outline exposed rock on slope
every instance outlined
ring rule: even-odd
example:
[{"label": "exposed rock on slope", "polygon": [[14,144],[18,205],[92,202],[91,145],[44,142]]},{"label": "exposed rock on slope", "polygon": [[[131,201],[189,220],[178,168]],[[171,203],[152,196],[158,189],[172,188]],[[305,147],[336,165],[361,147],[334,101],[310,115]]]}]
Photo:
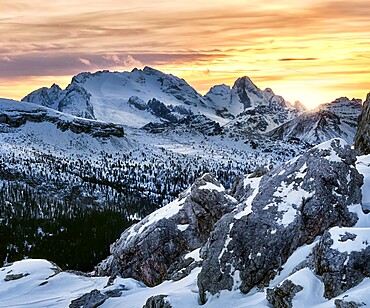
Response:
[{"label": "exposed rock on slope", "polygon": [[335,227],[325,232],[321,239],[319,244],[315,247],[313,255],[313,265],[316,274],[321,276],[325,287],[325,291],[324,296],[328,298],[332,298],[339,295],[357,285],[366,277],[370,277],[370,243],[369,228],[339,228]]},{"label": "exposed rock on slope", "polygon": [[69,130],[76,134],[85,133],[95,137],[107,138],[112,136],[119,137],[124,137],[124,130],[122,126],[116,124],[93,121],[85,119],[68,116],[58,113],[50,109],[26,103],[21,103],[13,101],[1,100],[0,103],[0,122],[14,128],[18,127],[27,123],[28,122],[38,123],[47,122],[55,124],[60,131],[65,131]]},{"label": "exposed rock on slope", "polygon": [[355,159],[355,153],[348,147],[344,146],[344,141],[337,139],[314,148],[298,158],[287,163],[263,176],[259,185],[248,199],[240,205],[238,209],[220,219],[200,255],[204,259],[202,269],[198,277],[198,283],[201,301],[206,302],[206,293],[215,294],[222,290],[239,290],[246,293],[257,285],[264,286],[273,278],[280,267],[298,247],[306,243],[311,243],[315,238],[329,228],[335,226],[353,226],[357,220],[357,215],[349,210],[350,205],[361,203],[361,193],[362,177],[354,167]]},{"label": "exposed rock on slope", "polygon": [[369,93],[363,105],[363,110],[361,115],[358,121],[358,130],[355,139],[355,148],[361,155],[370,154],[370,93]]},{"label": "exposed rock on slope", "polygon": [[143,281],[150,286],[157,285],[165,279],[167,272],[171,265],[186,253],[198,248],[205,243],[216,222],[225,214],[233,210],[236,204],[236,200],[227,195],[221,184],[208,174],[195,181],[192,187],[177,200],[158,210],[124,232],[118,241],[113,244],[110,250],[112,255],[106,260],[99,264],[96,270],[101,275],[118,275],[124,277],[132,277]]}]

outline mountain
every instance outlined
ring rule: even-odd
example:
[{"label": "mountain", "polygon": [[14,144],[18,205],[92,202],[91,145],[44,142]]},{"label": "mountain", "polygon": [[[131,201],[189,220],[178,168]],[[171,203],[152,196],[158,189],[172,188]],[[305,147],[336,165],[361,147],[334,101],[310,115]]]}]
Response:
[{"label": "mountain", "polygon": [[212,87],[204,97],[182,79],[146,66],[143,70],[135,69],[130,72],[116,72],[102,71],[94,73],[81,73],[73,77],[71,84],[64,90],[55,84],[48,88],[42,88],[27,95],[23,100],[58,110],[75,116],[107,122],[111,122],[138,128],[145,127],[153,132],[162,132],[171,129],[180,130],[184,122],[200,121],[206,123],[203,127],[206,134],[222,133],[231,137],[242,138],[246,140],[273,138],[280,140],[300,140],[309,144],[317,144],[335,137],[340,137],[352,143],[357,127],[357,118],[361,112],[361,101],[353,99],[340,98],[328,104],[323,104],[315,111],[305,111],[303,105],[298,103],[294,107],[270,89],[261,90],[246,76],[237,79],[232,87],[223,84]]},{"label": "mountain", "polygon": [[[84,117],[136,127],[141,127],[150,122],[171,121],[184,116],[201,112],[208,116],[218,118],[213,109],[209,108],[205,99],[183,80],[170,74],[166,74],[147,66],[143,70],[135,69],[131,72],[116,72],[102,71],[95,73],[82,73],[74,76],[70,85],[64,91],[54,85],[50,89],[42,88],[33,92],[21,100],[53,108],[77,116]],[[162,110],[158,109],[159,104]]]},{"label": "mountain", "polygon": [[294,108],[280,96],[275,95],[273,91],[268,88],[264,90],[259,89],[247,76],[237,79],[231,89],[227,85],[214,86],[205,96],[210,105],[214,107],[219,112],[217,113],[231,120],[224,126],[226,132],[242,136],[249,136],[263,134],[279,126],[300,114],[300,108]]},{"label": "mountain", "polygon": [[287,140],[291,139],[300,140],[312,144],[318,144],[334,137],[340,137],[352,145],[357,129],[357,120],[361,113],[362,109],[361,101],[355,99],[349,100],[348,98],[342,97],[328,104],[320,105],[317,110],[307,111],[299,115],[293,119],[276,128],[269,133],[269,136],[282,140]]},{"label": "mountain", "polygon": [[370,154],[370,93],[369,93],[363,105],[363,111],[361,115],[358,120],[358,130],[355,139],[355,149],[361,154]]},{"label": "mountain", "polygon": [[[356,157],[356,153],[342,139],[334,139],[317,146],[274,169],[247,175],[238,179],[231,190],[227,190],[209,173],[198,179],[174,201],[154,212],[122,233],[120,237],[111,247],[111,255],[97,266],[95,273],[64,272],[54,264],[43,260],[25,260],[7,265],[0,269],[0,296],[3,305],[38,305],[64,307],[96,306],[104,304],[104,307],[217,307],[304,307],[356,307],[369,304],[370,274],[368,267],[370,260],[369,218],[361,205],[368,197],[366,184],[370,179],[370,156]],[[92,277],[96,273],[104,276]]]},{"label": "mountain", "polygon": [[[188,116],[195,115],[203,115],[223,126],[238,115],[239,121],[243,121],[249,127],[248,119],[261,122],[265,119],[264,114],[269,113],[265,116],[270,126],[274,127],[287,121],[295,114],[299,113],[298,109],[292,108],[282,97],[275,95],[271,89],[261,90],[247,77],[239,78],[232,88],[225,85],[219,85],[211,88],[204,97],[183,80],[170,74],[166,74],[146,66],[143,70],[135,69],[130,72],[117,72],[101,71],[93,74],[89,73],[82,73],[75,76],[65,90],[61,90],[56,84],[49,88],[42,88],[27,95],[22,101],[35,103],[77,116],[128,125],[134,127],[141,127],[150,123],[174,123]],[[258,128],[258,133],[271,129],[264,124],[251,125],[251,129]]]}]

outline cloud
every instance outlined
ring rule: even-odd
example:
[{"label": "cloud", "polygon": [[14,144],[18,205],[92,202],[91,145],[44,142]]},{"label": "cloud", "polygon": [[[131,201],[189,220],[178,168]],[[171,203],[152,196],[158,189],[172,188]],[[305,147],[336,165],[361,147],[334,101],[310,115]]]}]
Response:
[{"label": "cloud", "polygon": [[83,64],[86,66],[92,66],[90,61],[87,59],[81,58],[77,59]]},{"label": "cloud", "polygon": [[311,61],[318,60],[318,58],[283,58],[279,59],[279,61]]}]

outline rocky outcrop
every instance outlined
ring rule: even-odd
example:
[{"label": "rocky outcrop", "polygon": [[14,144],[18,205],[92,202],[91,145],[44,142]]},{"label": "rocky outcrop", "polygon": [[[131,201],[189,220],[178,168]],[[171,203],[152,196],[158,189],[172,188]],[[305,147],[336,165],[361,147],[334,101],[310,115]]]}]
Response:
[{"label": "rocky outcrop", "polygon": [[336,139],[312,149],[303,155],[287,163],[263,176],[258,186],[244,202],[233,212],[225,215],[216,225],[207,243],[201,250],[201,257],[204,259],[201,272],[198,276],[198,284],[201,301],[206,302],[206,293],[215,294],[222,290],[239,290],[245,293],[257,286],[265,286],[273,278],[280,267],[297,248],[306,243],[312,243],[315,238],[331,227],[336,226],[353,226],[358,219],[357,215],[349,210],[350,205],[361,203],[361,193],[362,177],[354,167],[355,159],[355,152],[345,145],[344,141]]},{"label": "rocky outcrop", "polygon": [[93,290],[89,293],[85,294],[79,298],[72,300],[69,306],[69,308],[78,308],[82,307],[91,308],[96,308],[103,304],[109,297],[107,295],[103,294],[98,290],[94,289],[96,290]]},{"label": "rocky outcrop", "polygon": [[363,110],[361,116],[359,117],[358,124],[358,130],[355,139],[355,148],[361,156],[362,155],[370,154],[370,93],[369,93],[363,105]]},{"label": "rocky outcrop", "polygon": [[148,299],[143,307],[144,308],[172,308],[171,304],[166,300],[167,295],[158,295],[148,298]]},{"label": "rocky outcrop", "polygon": [[292,299],[294,298],[295,294],[304,289],[303,288],[303,287],[299,285],[294,284],[293,282],[287,279],[281,285],[276,287],[273,289],[267,289],[266,294],[266,298],[270,304],[272,304],[274,308],[291,308],[292,306]]},{"label": "rocky outcrop", "polygon": [[95,121],[91,121],[80,118],[69,118],[56,113],[51,112],[46,109],[39,108],[29,109],[25,108],[11,111],[5,110],[0,110],[0,123],[6,124],[10,127],[16,128],[29,122],[37,123],[46,122],[54,123],[62,131],[71,131],[76,134],[85,133],[94,137],[107,138],[112,136],[119,137],[124,137],[124,129],[122,125],[120,125]]},{"label": "rocky outcrop", "polygon": [[34,91],[22,99],[23,102],[28,102],[43,106],[50,108],[75,116],[90,119],[95,119],[93,106],[90,101],[91,94],[87,92],[84,88],[80,86],[76,78],[64,91],[58,85],[54,84],[49,88],[44,87]]},{"label": "rocky outcrop", "polygon": [[99,275],[118,275],[122,277],[131,277],[142,281],[149,286],[153,286],[162,282],[167,276],[169,268],[185,254],[198,248],[206,242],[216,222],[225,214],[233,210],[237,202],[227,194],[221,184],[210,175],[206,174],[201,178],[197,179],[191,188],[186,191],[179,199],[158,210],[124,232],[118,241],[113,244],[110,250],[112,255],[97,266],[96,271]]},{"label": "rocky outcrop", "polygon": [[326,231],[320,240],[319,244],[315,248],[313,254],[313,266],[316,274],[321,276],[324,284],[325,290],[324,296],[329,299],[337,296],[357,285],[366,277],[370,277],[370,236],[368,236],[370,230],[366,228],[361,229],[357,228],[335,228]]},{"label": "rocky outcrop", "polygon": [[172,132],[176,130],[180,132],[191,129],[201,133],[205,135],[217,135],[221,133],[222,129],[220,125],[216,122],[211,120],[203,115],[192,115],[181,119],[177,121],[161,123],[150,123],[144,126],[143,129],[151,133],[155,133]]}]

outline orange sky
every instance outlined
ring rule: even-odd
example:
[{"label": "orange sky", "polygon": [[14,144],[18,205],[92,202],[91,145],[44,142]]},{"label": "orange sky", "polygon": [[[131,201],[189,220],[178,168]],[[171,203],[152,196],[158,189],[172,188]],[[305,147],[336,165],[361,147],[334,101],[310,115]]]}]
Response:
[{"label": "orange sky", "polygon": [[0,97],[19,99],[37,88],[55,83],[65,87],[77,72],[105,69],[121,71],[148,65],[183,78],[203,94],[213,85],[221,83],[232,85],[236,78],[247,75],[261,88],[269,87],[291,102],[299,100],[311,107],[321,103],[331,101],[340,96],[357,97],[363,99],[370,90],[370,6],[369,0],[341,1],[323,0],[289,1],[279,0],[232,1],[201,1],[135,0],[109,0],[105,1],[55,0],[49,2],[37,0],[0,0]]}]

